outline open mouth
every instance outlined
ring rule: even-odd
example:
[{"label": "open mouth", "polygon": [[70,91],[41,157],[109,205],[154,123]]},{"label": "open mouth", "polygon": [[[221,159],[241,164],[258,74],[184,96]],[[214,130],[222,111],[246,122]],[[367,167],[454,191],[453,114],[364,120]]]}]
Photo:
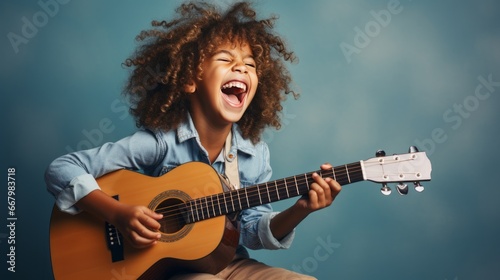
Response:
[{"label": "open mouth", "polygon": [[224,99],[229,103],[234,106],[237,106],[243,104],[243,101],[245,96],[247,92],[247,86],[245,83],[238,81],[230,81],[222,85],[221,90],[223,94]]}]

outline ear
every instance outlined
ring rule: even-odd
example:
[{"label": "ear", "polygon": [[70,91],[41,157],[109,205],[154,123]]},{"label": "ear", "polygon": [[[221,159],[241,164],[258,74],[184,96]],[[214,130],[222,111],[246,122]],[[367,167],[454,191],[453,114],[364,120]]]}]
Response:
[{"label": "ear", "polygon": [[193,81],[189,81],[188,83],[184,85],[184,92],[191,94],[195,92],[196,90],[196,85]]}]

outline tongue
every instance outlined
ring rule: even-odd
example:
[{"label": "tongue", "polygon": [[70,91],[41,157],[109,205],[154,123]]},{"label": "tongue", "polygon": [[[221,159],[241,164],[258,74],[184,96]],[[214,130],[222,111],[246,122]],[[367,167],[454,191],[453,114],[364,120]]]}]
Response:
[{"label": "tongue", "polygon": [[227,99],[231,102],[237,104],[239,103],[239,100],[237,96],[233,94],[226,94]]}]

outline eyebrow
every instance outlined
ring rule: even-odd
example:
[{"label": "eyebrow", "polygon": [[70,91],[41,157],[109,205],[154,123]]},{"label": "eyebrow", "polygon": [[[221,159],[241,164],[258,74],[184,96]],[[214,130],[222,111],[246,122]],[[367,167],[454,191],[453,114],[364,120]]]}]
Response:
[{"label": "eyebrow", "polygon": [[[220,54],[226,54],[232,56],[230,57],[235,57],[236,55],[232,51],[224,49],[220,49],[220,50],[215,51],[212,56],[214,56]],[[244,56],[243,55],[243,59],[249,58],[254,59],[253,55],[249,54]]]}]

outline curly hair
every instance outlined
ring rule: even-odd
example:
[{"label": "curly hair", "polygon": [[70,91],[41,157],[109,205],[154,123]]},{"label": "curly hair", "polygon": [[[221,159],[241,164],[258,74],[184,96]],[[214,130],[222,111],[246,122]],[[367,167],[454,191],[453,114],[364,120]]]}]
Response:
[{"label": "curly hair", "polygon": [[280,114],[283,108],[281,104],[291,92],[296,99],[298,95],[291,87],[291,76],[284,64],[285,61],[292,62],[296,59],[294,53],[288,50],[284,42],[273,30],[277,15],[266,19],[258,20],[254,9],[246,2],[236,3],[224,12],[219,11],[216,7],[204,2],[182,4],[177,10],[178,18],[168,21],[152,21],[153,29],[142,31],[135,39],[142,43],[131,58],[126,59],[124,65],[133,69],[124,91],[131,104],[130,111],[135,118],[137,126],[155,129],[171,130],[186,120],[190,105],[188,95],[184,91],[184,86],[199,78],[203,70],[201,66],[204,60],[212,54],[220,44],[231,42],[245,42],[249,44],[256,62],[259,84],[255,97],[238,123],[243,137],[255,143],[259,141],[263,130],[267,127],[281,128]]}]

